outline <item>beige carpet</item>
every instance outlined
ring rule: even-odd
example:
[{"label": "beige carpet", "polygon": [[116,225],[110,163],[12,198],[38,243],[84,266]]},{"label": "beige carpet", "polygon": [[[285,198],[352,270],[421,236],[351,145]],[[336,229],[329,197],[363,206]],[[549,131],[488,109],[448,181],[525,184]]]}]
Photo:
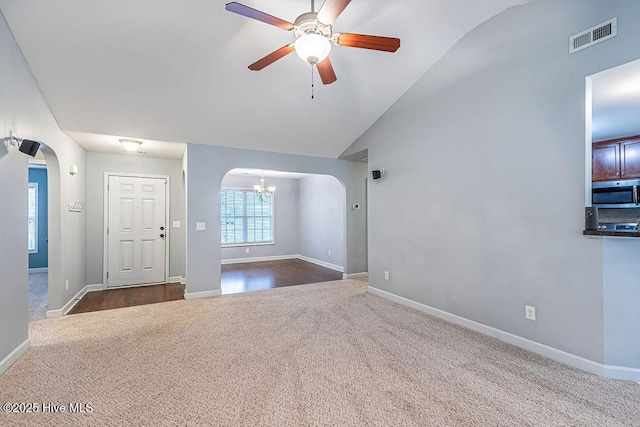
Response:
[{"label": "beige carpet", "polygon": [[92,403],[91,414],[0,414],[1,426],[25,425],[158,426],[164,425],[243,426],[560,426],[601,426],[640,425],[640,384],[605,380],[365,293],[366,283],[355,281],[340,281],[200,300],[179,301],[70,316],[34,322],[31,327],[32,348],[0,378],[0,402]]},{"label": "beige carpet", "polygon": [[29,317],[29,321],[40,320],[45,319],[48,303],[48,272],[42,272],[40,273],[29,273],[29,292],[28,297]]}]

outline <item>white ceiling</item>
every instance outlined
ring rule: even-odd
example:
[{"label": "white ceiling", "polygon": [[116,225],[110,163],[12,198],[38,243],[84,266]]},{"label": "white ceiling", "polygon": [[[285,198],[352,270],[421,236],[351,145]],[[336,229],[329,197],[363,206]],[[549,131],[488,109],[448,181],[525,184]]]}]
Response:
[{"label": "white ceiling", "polygon": [[593,141],[599,141],[635,135],[640,135],[640,60],[638,60],[591,76],[592,82],[592,133]]},{"label": "white ceiling", "polygon": [[69,131],[64,132],[72,139],[80,142],[83,147],[88,151],[114,154],[137,155],[147,155],[145,156],[179,159],[183,157],[186,147],[186,143],[179,143],[163,141],[142,139],[137,138],[142,144],[137,151],[133,152],[125,150],[122,146],[119,140],[123,138],[127,138],[127,136],[123,136],[96,134]]},{"label": "white ceiling", "polygon": [[[335,46],[330,55],[339,81],[324,87],[316,76],[316,99],[311,101],[311,67],[292,54],[258,72],[248,71],[247,66],[267,54],[293,41],[293,35],[278,28],[225,11],[225,0],[83,0],[0,0],[0,6],[61,128],[89,150],[98,149],[93,134],[115,135],[152,140],[196,143],[320,156],[337,157],[349,146],[467,32],[507,8],[530,0],[353,0],[334,25],[334,31],[401,37],[402,46],[395,54]],[[310,8],[309,0],[240,0],[244,4],[290,21]]]},{"label": "white ceiling", "polygon": [[226,175],[243,176],[248,176],[259,177],[263,176],[267,178],[301,179],[312,175],[310,174],[289,172],[268,170],[252,169],[237,168],[229,171]]}]

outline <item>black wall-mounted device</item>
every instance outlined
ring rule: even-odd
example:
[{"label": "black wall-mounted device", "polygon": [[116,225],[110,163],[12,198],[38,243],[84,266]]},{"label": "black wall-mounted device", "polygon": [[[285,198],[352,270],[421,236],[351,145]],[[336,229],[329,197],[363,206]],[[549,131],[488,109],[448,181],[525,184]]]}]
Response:
[{"label": "black wall-mounted device", "polygon": [[374,180],[380,179],[382,175],[381,171],[379,170],[373,170],[372,172],[372,176]]},{"label": "black wall-mounted device", "polygon": [[40,146],[40,143],[36,141],[25,139],[23,139],[21,143],[19,145],[19,151],[29,155],[30,156],[34,158]]}]

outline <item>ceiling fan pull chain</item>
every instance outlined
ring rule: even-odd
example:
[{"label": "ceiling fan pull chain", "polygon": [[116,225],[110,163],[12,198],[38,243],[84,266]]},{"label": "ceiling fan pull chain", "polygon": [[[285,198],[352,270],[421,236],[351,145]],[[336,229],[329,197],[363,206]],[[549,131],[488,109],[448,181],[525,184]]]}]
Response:
[{"label": "ceiling fan pull chain", "polygon": [[311,99],[314,99],[314,80],[313,65],[311,65]]}]

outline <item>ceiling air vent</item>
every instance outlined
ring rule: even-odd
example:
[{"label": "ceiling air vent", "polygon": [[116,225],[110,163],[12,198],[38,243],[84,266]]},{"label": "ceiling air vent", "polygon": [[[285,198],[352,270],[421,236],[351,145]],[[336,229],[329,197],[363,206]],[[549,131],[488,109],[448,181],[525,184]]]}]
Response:
[{"label": "ceiling air vent", "polygon": [[617,36],[617,17],[584,31],[579,33],[569,38],[569,53],[571,54],[611,38]]}]

